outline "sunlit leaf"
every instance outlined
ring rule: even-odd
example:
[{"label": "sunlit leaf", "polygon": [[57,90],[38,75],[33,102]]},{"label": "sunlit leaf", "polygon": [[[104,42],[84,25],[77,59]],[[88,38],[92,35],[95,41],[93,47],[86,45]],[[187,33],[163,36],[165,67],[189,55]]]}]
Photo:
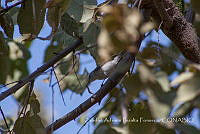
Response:
[{"label": "sunlit leaf", "polygon": [[94,7],[96,7],[97,3],[97,1],[95,0],[73,0],[71,3],[71,4],[67,12],[68,12],[71,17],[75,19],[75,20],[83,23],[87,21],[87,20],[92,18],[94,11]]},{"label": "sunlit leaf", "polygon": [[162,71],[158,72],[155,74],[155,75],[158,82],[161,86],[164,92],[165,91],[167,92],[170,91],[170,87],[168,77],[166,73]]},{"label": "sunlit leaf", "polygon": [[176,100],[174,101],[174,105],[178,103],[180,103],[191,100],[196,97],[197,93],[198,94],[200,90],[200,85],[199,80],[200,82],[200,78],[198,75],[194,77],[193,78],[188,80],[180,85],[180,87],[178,88]]},{"label": "sunlit leaf", "polygon": [[[147,90],[148,100],[148,104],[149,104],[152,115],[155,119],[160,119],[167,118],[171,110],[171,107],[167,104],[163,103],[160,101],[159,100],[156,95],[155,95],[153,91],[149,90]],[[167,100],[170,98],[166,98],[162,97]],[[162,95],[161,93],[160,95]],[[165,97],[167,97],[166,95]]]},{"label": "sunlit leaf", "polygon": [[194,77],[194,73],[190,72],[184,72],[182,73],[175,78],[170,84],[172,86],[173,86],[184,83],[185,82],[188,80],[192,79]]},{"label": "sunlit leaf", "polygon": [[86,114],[84,112],[80,117],[78,122],[82,125],[88,120],[86,119],[88,119]]},{"label": "sunlit leaf", "polygon": [[143,65],[139,65],[138,68],[139,74],[141,81],[145,83],[150,82],[155,82],[156,80],[155,76],[154,75],[149,68],[146,67],[148,66]]}]

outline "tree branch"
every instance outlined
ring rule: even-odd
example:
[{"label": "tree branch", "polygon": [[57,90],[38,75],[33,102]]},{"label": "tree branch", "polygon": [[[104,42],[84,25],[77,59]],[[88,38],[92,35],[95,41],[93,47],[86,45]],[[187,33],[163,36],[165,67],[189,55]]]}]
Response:
[{"label": "tree branch", "polygon": [[82,39],[77,40],[73,45],[72,45],[66,48],[60,52],[54,57],[46,63],[40,67],[35,71],[31,74],[22,80],[21,80],[15,85],[4,92],[3,91],[0,95],[0,101],[1,101],[10,95],[14,93],[22,87],[29,82],[30,82],[40,75],[45,71],[51,67],[60,60],[71,52],[75,50],[77,48],[83,43]]},{"label": "tree branch", "polygon": [[[193,62],[198,63],[200,63],[200,45],[198,41],[198,37],[194,29],[193,28],[191,23],[187,22],[180,10],[178,8],[173,1],[174,0],[154,0],[154,5],[157,13],[161,18],[161,22],[162,20],[163,22],[162,29],[167,36],[173,41],[183,54],[185,57]],[[172,26],[169,27],[171,28],[167,28],[166,25],[171,24],[171,19],[172,21]],[[157,19],[155,15],[153,17],[159,21],[158,18]],[[159,6],[163,3],[164,6]],[[169,15],[164,15],[167,13]],[[163,20],[164,18],[164,22]]]},{"label": "tree branch", "polygon": [[135,46],[138,47],[136,52],[132,53],[127,52],[123,58],[118,64],[118,65],[115,70],[114,69],[112,74],[101,88],[94,94],[84,102],[81,104],[76,108],[59,119],[57,120],[53,123],[46,127],[46,130],[48,134],[52,133],[51,132],[51,130],[56,130],[69,122],[75,119],[91,107],[102,100],[120,81],[129,70],[132,63],[139,49],[143,37],[142,37],[136,42]]}]

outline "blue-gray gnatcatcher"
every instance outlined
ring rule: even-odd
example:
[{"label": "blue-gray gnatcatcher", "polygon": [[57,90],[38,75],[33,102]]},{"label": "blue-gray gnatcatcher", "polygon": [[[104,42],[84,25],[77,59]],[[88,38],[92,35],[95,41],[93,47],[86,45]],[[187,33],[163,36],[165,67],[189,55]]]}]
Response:
[{"label": "blue-gray gnatcatcher", "polygon": [[117,66],[117,65],[122,58],[123,58],[124,52],[124,51],[122,52],[118,55],[113,58],[113,60],[111,60],[102,65],[96,67],[89,75],[89,79],[88,84],[96,80],[102,80],[108,78],[115,69]]}]

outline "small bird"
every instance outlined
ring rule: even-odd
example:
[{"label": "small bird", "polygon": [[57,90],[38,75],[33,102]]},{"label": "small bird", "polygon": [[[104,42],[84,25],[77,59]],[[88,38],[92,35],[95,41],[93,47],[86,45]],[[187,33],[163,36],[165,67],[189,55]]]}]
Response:
[{"label": "small bird", "polygon": [[89,75],[88,82],[86,86],[86,89],[87,87],[89,93],[92,94],[93,94],[91,90],[89,89],[88,85],[92,82],[96,80],[103,80],[109,77],[115,69],[117,66],[120,60],[123,58],[123,53],[124,55],[125,51],[123,51],[118,55],[117,55],[112,59],[114,60],[111,60],[102,65],[96,67]]},{"label": "small bird", "polygon": [[117,66],[117,65],[121,59],[122,59],[125,52],[126,51],[122,51],[119,55],[117,55],[112,59],[114,60],[111,60],[102,65],[96,67],[89,75],[89,79],[88,84],[96,80],[102,80],[108,78],[110,76]]}]

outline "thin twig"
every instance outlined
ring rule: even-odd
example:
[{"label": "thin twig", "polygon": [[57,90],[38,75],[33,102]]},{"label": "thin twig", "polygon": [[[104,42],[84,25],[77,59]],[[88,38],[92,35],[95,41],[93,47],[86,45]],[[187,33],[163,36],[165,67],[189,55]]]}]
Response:
[{"label": "thin twig", "polygon": [[[79,79],[77,74],[76,73],[74,69],[73,69],[78,82],[81,88],[83,88],[83,87]],[[92,94],[93,94],[87,85],[86,83],[86,88],[87,88],[89,93]],[[73,54],[72,61],[74,65],[74,56]]]},{"label": "thin twig", "polygon": [[36,9],[35,0],[32,0],[32,6],[33,12],[32,10],[33,14],[33,18],[34,30],[35,34],[37,32],[36,29],[37,31],[37,27],[36,23],[37,25],[36,14]]},{"label": "thin twig", "polygon": [[134,69],[136,61],[136,60],[135,56],[134,58],[131,70],[130,74],[133,74]]},{"label": "thin twig", "polygon": [[[54,87],[52,85],[51,89],[52,87],[52,124],[54,121]],[[53,131],[53,125],[51,128],[51,134]]]},{"label": "thin twig", "polygon": [[6,126],[9,133],[10,134],[11,134],[11,131],[10,130],[7,122],[3,111],[0,105],[0,111],[4,121]]},{"label": "thin twig", "polygon": [[76,55],[88,50],[92,48],[97,47],[97,45],[91,45],[93,46],[86,47],[83,49],[76,52],[75,53],[74,55]]},{"label": "thin twig", "polygon": [[3,84],[3,86],[0,86],[0,88],[3,88],[9,85],[14,84],[18,82],[21,82],[19,81],[13,81],[15,82],[6,83],[8,84]]},{"label": "thin twig", "polygon": [[[66,105],[63,94],[61,88],[61,87],[58,81],[59,81],[56,73],[54,69],[54,67],[52,67],[52,70],[55,76],[59,89],[63,102],[65,106],[66,106]],[[53,84],[52,86],[54,86]]]},{"label": "thin twig", "polygon": [[139,11],[142,1],[142,0],[139,0],[138,9]]},{"label": "thin twig", "polygon": [[134,5],[133,3],[133,7],[135,7],[139,1],[140,0],[135,0]]},{"label": "thin twig", "polygon": [[51,71],[50,70],[49,82],[49,87],[51,87],[52,83],[52,73],[53,73],[52,69],[50,69]]},{"label": "thin twig", "polygon": [[34,84],[34,79],[31,83],[30,81],[29,90],[29,92],[27,97],[25,106],[24,111],[25,112],[21,111],[24,113],[24,117],[25,116],[27,108],[29,101],[31,95],[33,90]]},{"label": "thin twig", "polygon": [[[65,74],[64,75],[61,79],[51,85],[54,86],[59,83],[63,80],[64,80],[66,76],[67,76],[72,72],[74,68],[77,63],[78,62],[75,62],[70,70]],[[55,68],[55,67],[54,66],[54,68]]]}]

